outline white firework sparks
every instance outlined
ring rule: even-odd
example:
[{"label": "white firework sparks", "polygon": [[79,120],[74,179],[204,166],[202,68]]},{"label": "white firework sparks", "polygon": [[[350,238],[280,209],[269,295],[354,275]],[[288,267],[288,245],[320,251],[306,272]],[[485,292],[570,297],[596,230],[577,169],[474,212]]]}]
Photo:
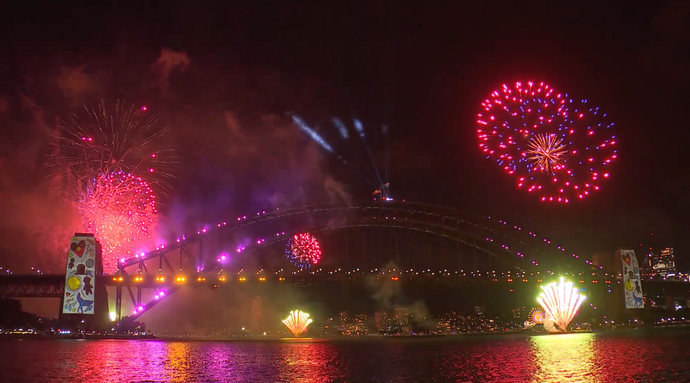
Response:
[{"label": "white firework sparks", "polygon": [[562,277],[559,283],[553,282],[545,286],[541,287],[543,291],[539,296],[537,300],[546,312],[548,319],[552,320],[558,331],[563,332],[567,331],[568,326],[577,313],[581,305],[587,297],[580,294],[578,289],[574,288],[573,282],[568,282]]}]

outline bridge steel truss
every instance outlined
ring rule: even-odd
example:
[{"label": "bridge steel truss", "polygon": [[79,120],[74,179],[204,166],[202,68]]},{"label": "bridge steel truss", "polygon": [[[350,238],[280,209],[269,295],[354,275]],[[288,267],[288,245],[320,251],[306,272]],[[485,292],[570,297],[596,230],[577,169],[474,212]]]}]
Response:
[{"label": "bridge steel truss", "polygon": [[[302,232],[317,232],[358,227],[383,227],[417,231],[448,238],[472,249],[474,256],[494,259],[498,261],[512,259],[516,262],[511,265],[515,271],[524,271],[529,268],[536,270],[540,262],[546,260],[552,266],[562,270],[595,272],[603,274],[603,268],[575,254],[566,254],[564,248],[559,245],[552,245],[550,240],[504,221],[485,216],[473,216],[448,207],[411,202],[382,201],[371,203],[352,205],[318,205],[258,212],[254,215],[238,217],[234,220],[199,229],[196,234],[178,237],[172,244],[159,247],[155,250],[118,261],[118,272],[111,278],[116,287],[116,309],[118,321],[122,318],[122,297],[125,289],[137,311],[127,319],[135,320],[142,314],[183,285],[166,283],[167,290],[155,289],[155,298],[147,303],[142,301],[142,290],[150,284],[133,285],[116,282],[123,281],[123,276],[140,275],[148,281],[154,275],[158,278],[170,278],[169,271],[178,276],[191,271],[199,281],[222,271],[222,263],[218,261],[219,254],[249,253],[263,247],[286,241],[292,235]],[[253,245],[243,246],[236,233],[250,231],[269,232],[264,238],[257,236]],[[235,251],[227,251],[230,245]]]},{"label": "bridge steel truss", "polygon": [[65,279],[65,275],[5,275],[0,278],[0,297],[11,298],[62,298],[64,293]]}]

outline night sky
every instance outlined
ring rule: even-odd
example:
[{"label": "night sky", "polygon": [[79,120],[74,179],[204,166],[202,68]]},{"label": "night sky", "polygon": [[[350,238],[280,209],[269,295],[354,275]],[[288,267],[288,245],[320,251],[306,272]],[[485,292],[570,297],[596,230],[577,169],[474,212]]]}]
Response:
[{"label": "night sky", "polygon": [[[63,262],[65,239],[79,222],[70,203],[50,197],[45,167],[49,138],[60,121],[89,101],[122,99],[146,106],[172,129],[180,164],[171,197],[162,200],[161,212],[165,218],[159,236],[260,209],[370,199],[373,188],[358,177],[355,171],[366,171],[366,161],[352,161],[348,167],[314,143],[290,121],[289,113],[299,114],[329,140],[338,141],[337,131],[329,122],[332,116],[361,119],[379,169],[386,168],[381,124],[389,125],[389,176],[393,198],[452,206],[475,213],[491,214],[535,230],[584,255],[648,242],[654,231],[654,245],[675,245],[682,269],[688,268],[690,245],[685,236],[690,199],[685,192],[690,183],[684,151],[690,63],[690,5],[686,2],[645,2],[627,6],[585,2],[486,2],[482,5],[416,4],[401,2],[250,2],[235,6],[192,2],[86,3],[62,2],[44,6],[29,1],[0,5],[0,262],[21,269],[38,263],[58,270]],[[477,148],[475,119],[481,101],[500,85],[520,80],[545,81],[560,90],[591,100],[614,118],[619,143],[619,160],[601,191],[582,201],[566,205],[544,204],[523,191]],[[364,154],[362,145],[333,144],[344,157],[359,158]]]}]

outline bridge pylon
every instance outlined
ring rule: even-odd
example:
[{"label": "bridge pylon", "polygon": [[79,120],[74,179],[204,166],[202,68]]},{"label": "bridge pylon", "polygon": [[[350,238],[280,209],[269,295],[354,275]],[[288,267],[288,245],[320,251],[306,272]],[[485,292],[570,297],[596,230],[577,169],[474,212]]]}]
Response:
[{"label": "bridge pylon", "polygon": [[102,250],[100,243],[96,240],[93,234],[87,233],[75,233],[71,240],[66,259],[64,292],[61,298],[59,317],[61,322],[78,323],[78,328],[93,330],[105,330],[109,324],[108,300],[106,287],[104,283],[103,273]]}]

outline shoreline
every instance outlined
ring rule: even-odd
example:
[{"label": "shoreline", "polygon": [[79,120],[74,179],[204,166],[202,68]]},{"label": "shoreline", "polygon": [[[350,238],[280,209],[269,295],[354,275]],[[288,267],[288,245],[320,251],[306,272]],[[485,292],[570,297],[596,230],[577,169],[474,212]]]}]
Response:
[{"label": "shoreline", "polygon": [[308,342],[353,341],[382,340],[412,340],[416,339],[423,340],[445,340],[506,336],[522,336],[526,337],[539,336],[585,334],[620,334],[634,332],[686,330],[690,329],[690,325],[679,325],[677,326],[635,327],[611,329],[599,329],[584,331],[574,331],[559,333],[554,333],[531,331],[497,332],[462,334],[447,334],[437,335],[433,334],[415,335],[375,335],[353,336],[309,337],[301,337],[297,338],[284,336],[264,337],[220,337],[186,336],[144,335],[87,335],[83,336],[40,334],[6,334],[0,335],[0,341],[5,340],[154,340],[172,342],[198,341],[203,342],[289,342],[293,343]]}]

